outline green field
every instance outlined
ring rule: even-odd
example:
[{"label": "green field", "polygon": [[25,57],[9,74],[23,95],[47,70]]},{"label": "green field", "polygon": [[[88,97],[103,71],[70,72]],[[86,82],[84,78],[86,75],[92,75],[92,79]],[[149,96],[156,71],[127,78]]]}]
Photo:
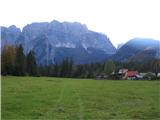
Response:
[{"label": "green field", "polygon": [[55,120],[108,120],[112,119],[117,120],[121,119],[122,120],[158,120],[160,117],[160,105],[159,101],[160,96],[159,89],[160,81],[132,81],[122,80],[118,81],[108,80],[102,80],[80,79],[59,78],[45,77],[2,77],[2,104],[1,102],[2,110],[2,119],[5,120],[11,119],[20,120],[33,120],[31,119]]}]

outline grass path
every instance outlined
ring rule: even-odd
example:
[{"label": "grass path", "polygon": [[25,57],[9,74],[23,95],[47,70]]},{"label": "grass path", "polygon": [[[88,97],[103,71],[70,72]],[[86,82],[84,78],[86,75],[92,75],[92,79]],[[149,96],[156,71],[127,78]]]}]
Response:
[{"label": "grass path", "polygon": [[60,103],[61,103],[63,98],[66,85],[64,84],[60,87],[61,89],[59,92],[59,96],[56,98],[58,98],[56,102],[54,103],[53,101],[53,105],[51,105],[47,112],[45,114],[41,119],[45,119],[47,116],[47,118],[56,119],[54,114],[55,114],[56,111],[59,111],[63,109],[61,108],[60,107]]},{"label": "grass path", "polygon": [[[76,117],[80,119],[78,120],[84,120],[84,108],[83,101],[82,101],[79,93],[76,89],[71,83],[64,83],[66,84],[62,84],[61,87],[61,88],[58,99],[57,99],[56,103],[50,106],[50,110],[49,108],[48,110],[45,114],[45,116],[41,117],[41,119],[45,119],[45,117],[55,120],[60,119],[69,119],[69,112],[68,114],[69,110],[68,112],[66,107],[65,109],[65,105],[62,103],[66,102],[64,100],[64,98],[68,96],[66,96],[67,92],[68,92],[73,95],[69,96],[71,100],[72,99],[76,99],[76,101],[74,101],[76,105],[77,110],[77,114],[78,116]],[[67,113],[63,114],[63,116],[61,115],[57,115],[58,113],[62,113],[65,112]],[[69,102],[71,101],[66,101]],[[68,89],[69,88],[71,89]]]},{"label": "grass path", "polygon": [[84,107],[83,102],[80,95],[75,88],[75,93],[77,97],[77,101],[79,106],[79,120],[84,120]]}]

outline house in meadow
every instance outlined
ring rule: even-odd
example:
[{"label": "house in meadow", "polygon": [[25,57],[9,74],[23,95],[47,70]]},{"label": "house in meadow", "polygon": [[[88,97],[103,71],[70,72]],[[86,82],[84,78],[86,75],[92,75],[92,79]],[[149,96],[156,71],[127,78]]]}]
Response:
[{"label": "house in meadow", "polygon": [[128,69],[120,69],[118,73],[119,80],[120,79],[124,79],[125,74],[127,73]]},{"label": "house in meadow", "polygon": [[138,71],[127,71],[125,74],[124,79],[133,80],[142,79],[143,77],[139,75]]}]

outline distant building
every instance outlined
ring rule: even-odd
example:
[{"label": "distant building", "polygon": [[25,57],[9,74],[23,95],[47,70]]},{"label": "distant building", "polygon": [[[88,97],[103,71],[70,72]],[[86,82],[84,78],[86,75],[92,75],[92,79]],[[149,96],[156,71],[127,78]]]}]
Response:
[{"label": "distant building", "polygon": [[119,79],[127,79],[132,80],[137,79],[141,79],[144,77],[137,72],[139,71],[130,71],[127,69],[120,69],[118,73]]},{"label": "distant building", "polygon": [[160,73],[158,73],[157,77],[160,77]]},{"label": "distant building", "polygon": [[126,79],[124,77],[128,70],[129,69],[120,69],[118,73],[119,80],[120,79]]},{"label": "distant building", "polygon": [[120,69],[118,73],[119,74],[124,74],[129,70],[127,69]]},{"label": "distant building", "polygon": [[96,76],[96,80],[101,80],[108,79],[108,76],[104,73],[99,74],[101,75]]},{"label": "distant building", "polygon": [[149,80],[155,80],[156,78],[156,74],[152,72],[150,72],[146,73],[147,74],[143,77],[146,79]]},{"label": "distant building", "polygon": [[140,76],[145,77],[147,73],[139,73]]},{"label": "distant building", "polygon": [[143,77],[139,75],[138,71],[127,71],[124,77],[124,79],[134,80],[138,79],[142,79]]}]

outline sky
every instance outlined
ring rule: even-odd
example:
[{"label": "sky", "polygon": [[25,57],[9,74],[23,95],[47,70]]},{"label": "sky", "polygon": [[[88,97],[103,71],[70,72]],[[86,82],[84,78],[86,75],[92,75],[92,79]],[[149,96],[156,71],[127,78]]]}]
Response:
[{"label": "sky", "polygon": [[0,25],[7,27],[11,25],[15,25],[21,29],[27,24],[34,22],[50,22],[53,20],[57,20],[61,22],[65,21],[72,22],[79,22],[83,24],[86,24],[89,29],[95,31],[103,33],[107,35],[110,39],[112,43],[116,46],[120,43],[124,43],[131,39],[136,37],[151,38],[155,39],[160,40],[160,0],[0,0]]}]

